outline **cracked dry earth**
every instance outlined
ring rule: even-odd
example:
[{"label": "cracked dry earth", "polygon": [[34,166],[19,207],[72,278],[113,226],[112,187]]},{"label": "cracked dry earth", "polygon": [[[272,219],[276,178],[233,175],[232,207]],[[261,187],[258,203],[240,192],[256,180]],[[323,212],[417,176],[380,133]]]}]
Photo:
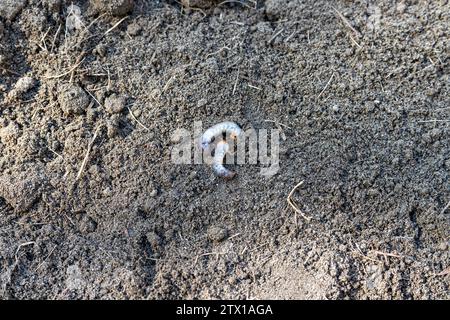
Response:
[{"label": "cracked dry earth", "polygon": [[[290,0],[221,1],[79,0],[1,0],[0,5],[0,299],[148,299],[202,298],[341,299],[450,299],[450,212],[449,1]],[[208,165],[176,165],[171,162],[172,134],[180,127],[191,131],[196,120],[206,128],[224,120],[236,121],[243,129],[280,129],[280,170],[271,178],[260,175],[261,163],[229,166],[238,173],[230,182],[215,177]],[[301,180],[303,184],[293,192],[292,198],[309,220],[296,213],[285,198]]]}]

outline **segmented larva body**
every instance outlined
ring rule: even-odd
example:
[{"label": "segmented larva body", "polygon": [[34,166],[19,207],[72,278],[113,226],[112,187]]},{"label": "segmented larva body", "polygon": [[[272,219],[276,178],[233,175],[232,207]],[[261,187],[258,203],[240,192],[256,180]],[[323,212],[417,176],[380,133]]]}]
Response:
[{"label": "segmented larva body", "polygon": [[224,133],[230,134],[231,139],[236,139],[242,133],[242,129],[234,122],[229,121],[225,121],[215,125],[211,127],[205,131],[201,138],[201,146],[203,149],[207,149],[214,138]]},{"label": "segmented larva body", "polygon": [[226,179],[232,179],[235,175],[236,173],[227,169],[223,166],[223,162],[226,154],[229,150],[229,146],[226,142],[222,140],[222,141],[218,142],[216,146],[212,166],[213,170],[217,176],[222,177]]}]

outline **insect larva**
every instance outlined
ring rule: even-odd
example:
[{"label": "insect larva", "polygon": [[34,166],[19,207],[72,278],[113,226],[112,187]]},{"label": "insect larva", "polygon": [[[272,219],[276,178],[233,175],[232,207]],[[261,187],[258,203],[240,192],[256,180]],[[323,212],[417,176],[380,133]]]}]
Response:
[{"label": "insect larva", "polygon": [[225,121],[217,124],[211,127],[205,131],[201,138],[201,146],[203,149],[207,149],[214,138],[224,133],[229,133],[232,139],[236,139],[242,133],[242,129],[234,122],[229,121]]},{"label": "insect larva", "polygon": [[223,162],[226,154],[229,150],[229,145],[225,141],[221,141],[217,143],[215,150],[212,167],[214,172],[217,176],[222,177],[228,180],[233,178],[234,177],[236,173],[227,169],[223,166]]}]

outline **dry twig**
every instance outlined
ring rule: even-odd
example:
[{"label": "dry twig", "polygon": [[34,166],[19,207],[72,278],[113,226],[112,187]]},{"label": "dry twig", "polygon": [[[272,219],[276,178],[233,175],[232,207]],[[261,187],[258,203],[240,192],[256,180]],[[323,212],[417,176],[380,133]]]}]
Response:
[{"label": "dry twig", "polygon": [[91,152],[92,148],[93,145],[97,137],[99,130],[101,127],[101,125],[99,125],[96,129],[92,138],[88,145],[88,148],[84,158],[81,166],[77,175],[76,180],[79,180],[84,170],[88,160],[90,152]]},{"label": "dry twig", "polygon": [[305,219],[308,221],[312,218],[307,216],[298,208],[298,207],[294,200],[291,198],[296,189],[302,185],[304,181],[302,181],[296,185],[291,191],[288,196],[287,199],[288,204],[292,207],[295,212],[295,221],[296,225],[298,225],[297,220],[297,214],[299,214]]}]

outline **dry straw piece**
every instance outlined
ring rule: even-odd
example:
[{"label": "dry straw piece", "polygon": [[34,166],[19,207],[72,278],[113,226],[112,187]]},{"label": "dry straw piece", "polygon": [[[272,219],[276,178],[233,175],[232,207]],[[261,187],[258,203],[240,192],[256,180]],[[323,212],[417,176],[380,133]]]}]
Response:
[{"label": "dry straw piece", "polygon": [[305,219],[308,221],[312,218],[307,216],[298,208],[298,206],[292,198],[292,196],[296,189],[302,185],[304,181],[302,181],[296,185],[290,192],[287,198],[287,200],[288,204],[292,207],[295,212],[295,222],[297,226],[297,214],[299,214]]}]

